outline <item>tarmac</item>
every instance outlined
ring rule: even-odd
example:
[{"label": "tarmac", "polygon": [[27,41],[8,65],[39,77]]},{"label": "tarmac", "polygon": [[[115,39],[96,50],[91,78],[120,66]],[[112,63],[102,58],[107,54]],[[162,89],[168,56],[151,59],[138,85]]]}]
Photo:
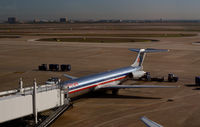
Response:
[{"label": "tarmac", "polygon": [[[67,74],[78,77],[114,69],[131,65],[135,59],[137,54],[128,50],[130,48],[148,48],[169,49],[169,52],[161,53],[155,53],[147,54],[144,63],[144,70],[151,73],[152,76],[165,76],[166,81],[168,73],[173,73],[179,77],[179,81],[176,83],[162,82],[139,82],[130,80],[124,83],[125,84],[167,85],[180,86],[180,88],[175,88],[163,89],[159,88],[153,89],[148,88],[142,89],[123,89],[119,91],[119,95],[115,96],[109,91],[105,93],[98,92],[85,95],[74,101],[74,105],[73,108],[67,111],[56,120],[52,125],[52,127],[61,127],[65,126],[70,127],[80,127],[84,126],[91,127],[97,127],[114,126],[118,127],[122,126],[133,127],[146,127],[140,120],[140,117],[145,116],[154,121],[166,127],[196,127],[200,126],[200,101],[200,88],[194,85],[194,77],[200,75],[200,56],[200,45],[194,43],[199,42],[200,36],[198,32],[189,32],[190,33],[196,33],[199,35],[192,37],[152,37],[147,39],[156,39],[161,41],[155,42],[118,43],[92,43],[70,42],[38,42],[37,39],[49,37],[47,36],[21,36],[21,38],[1,38],[0,41],[0,70],[1,91],[18,88],[18,80],[22,76],[26,87],[27,86],[32,85],[33,79],[36,78],[39,84],[43,84],[50,77],[59,77],[63,80],[66,80],[62,72],[42,72],[37,70],[38,65],[45,63],[48,64],[54,63],[61,64],[71,64],[72,68],[72,72],[67,72]],[[71,33],[88,33],[102,33],[106,32],[119,33],[165,33],[175,33],[177,32],[165,31],[144,31],[118,30],[74,30]],[[160,25],[156,26],[152,25],[147,25],[146,28],[168,28],[164,25]],[[170,24],[170,28],[176,27],[176,29],[184,27],[178,25],[174,26]],[[55,31],[59,33],[63,32],[70,33],[69,29],[61,31]],[[136,28],[140,26],[138,26],[134,24]],[[88,23],[84,25],[87,27]],[[189,33],[187,32],[180,32],[183,33]]]}]

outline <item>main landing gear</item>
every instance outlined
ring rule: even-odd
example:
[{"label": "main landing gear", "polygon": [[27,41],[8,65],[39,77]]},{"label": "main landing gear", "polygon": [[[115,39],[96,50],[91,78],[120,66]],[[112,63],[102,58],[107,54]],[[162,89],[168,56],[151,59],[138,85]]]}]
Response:
[{"label": "main landing gear", "polygon": [[114,89],[116,90],[112,90],[112,94],[115,95],[117,95],[119,91],[118,89]]}]

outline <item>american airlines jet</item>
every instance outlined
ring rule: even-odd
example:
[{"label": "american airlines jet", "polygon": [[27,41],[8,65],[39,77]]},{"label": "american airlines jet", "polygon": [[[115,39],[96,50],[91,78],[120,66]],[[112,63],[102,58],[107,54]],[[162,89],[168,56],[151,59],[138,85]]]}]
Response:
[{"label": "american airlines jet", "polygon": [[82,94],[92,91],[104,89],[105,90],[112,90],[113,95],[114,94],[117,94],[119,89],[132,88],[171,88],[175,86],[169,86],[149,85],[124,85],[120,84],[126,79],[132,77],[130,78],[136,79],[140,78],[144,76],[146,72],[144,71],[143,70],[143,66],[142,66],[145,56],[146,53],[157,52],[166,52],[169,50],[161,49],[152,49],[146,48],[148,49],[130,49],[128,50],[136,52],[138,53],[138,55],[134,63],[130,66],[125,67],[113,70],[95,74],[78,78],[64,74],[64,76],[70,79],[60,84],[62,85],[63,89],[68,89],[69,93],[70,96],[73,97]]}]

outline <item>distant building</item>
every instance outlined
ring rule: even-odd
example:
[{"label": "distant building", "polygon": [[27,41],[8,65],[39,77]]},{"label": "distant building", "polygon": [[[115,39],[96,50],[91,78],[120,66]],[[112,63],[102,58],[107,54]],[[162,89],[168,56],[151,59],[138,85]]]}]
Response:
[{"label": "distant building", "polygon": [[15,17],[8,17],[8,23],[12,24],[17,23],[17,21]]},{"label": "distant building", "polygon": [[60,18],[60,22],[62,23],[66,23],[67,22],[67,18]]},{"label": "distant building", "polygon": [[74,23],[74,20],[70,19],[69,22],[70,23]]},{"label": "distant building", "polygon": [[163,22],[162,18],[160,18],[160,22]]},{"label": "distant building", "polygon": [[39,19],[35,19],[34,18],[33,23],[40,23],[40,20]]}]

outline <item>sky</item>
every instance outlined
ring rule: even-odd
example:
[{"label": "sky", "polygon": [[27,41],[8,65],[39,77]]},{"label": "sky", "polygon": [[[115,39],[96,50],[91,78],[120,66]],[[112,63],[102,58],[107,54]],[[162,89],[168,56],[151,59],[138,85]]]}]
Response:
[{"label": "sky", "polygon": [[159,18],[166,19],[200,19],[200,0],[0,0],[0,21],[5,21],[9,17],[17,17],[18,20],[48,19],[58,19],[61,17],[67,17],[70,19],[86,20],[91,19],[97,20],[102,19],[131,19],[135,20],[142,19],[161,19]]}]

